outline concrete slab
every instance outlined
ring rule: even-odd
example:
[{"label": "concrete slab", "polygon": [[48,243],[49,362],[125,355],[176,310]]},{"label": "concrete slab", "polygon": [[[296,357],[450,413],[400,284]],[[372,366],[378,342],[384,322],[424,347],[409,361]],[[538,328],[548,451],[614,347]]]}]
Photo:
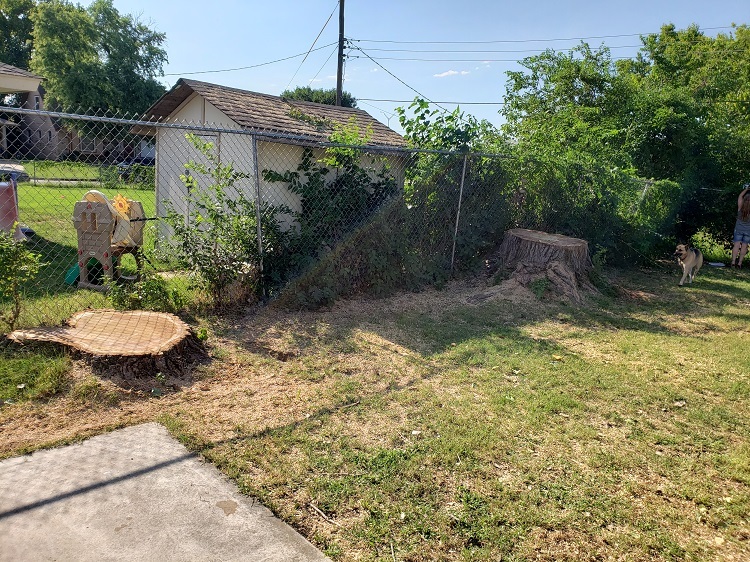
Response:
[{"label": "concrete slab", "polygon": [[215,468],[190,453],[158,424],[149,423],[94,437],[81,443],[0,461],[0,561],[108,561],[112,560],[159,561],[323,561],[328,559],[300,535],[257,502],[240,494],[234,485]]}]

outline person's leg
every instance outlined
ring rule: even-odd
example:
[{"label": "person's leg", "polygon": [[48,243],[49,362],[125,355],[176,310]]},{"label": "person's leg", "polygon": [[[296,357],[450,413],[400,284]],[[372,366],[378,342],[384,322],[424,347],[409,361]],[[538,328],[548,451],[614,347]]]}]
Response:
[{"label": "person's leg", "polygon": [[734,241],[731,260],[730,267],[734,267],[737,262],[741,245],[741,241]]},{"label": "person's leg", "polygon": [[747,253],[748,249],[748,243],[746,242],[742,242],[739,254],[738,266],[736,267],[741,267],[744,258]]}]

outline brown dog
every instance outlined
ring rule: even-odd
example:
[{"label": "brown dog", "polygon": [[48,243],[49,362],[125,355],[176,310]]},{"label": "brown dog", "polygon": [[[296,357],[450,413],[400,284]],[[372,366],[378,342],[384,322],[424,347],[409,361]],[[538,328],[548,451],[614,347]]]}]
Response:
[{"label": "brown dog", "polygon": [[703,264],[703,256],[700,250],[694,248],[690,248],[684,244],[677,245],[674,255],[677,257],[678,264],[682,267],[683,274],[678,286],[682,286],[687,278],[689,283],[691,283]]}]

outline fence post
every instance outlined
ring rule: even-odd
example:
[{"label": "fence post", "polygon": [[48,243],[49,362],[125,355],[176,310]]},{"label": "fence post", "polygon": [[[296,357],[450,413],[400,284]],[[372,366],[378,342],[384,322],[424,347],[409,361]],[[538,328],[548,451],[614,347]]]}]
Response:
[{"label": "fence post", "polygon": [[[263,258],[263,235],[262,228],[261,197],[260,178],[258,162],[257,137],[252,134],[252,146],[253,168],[254,177],[256,189],[256,204],[257,240],[259,256],[259,264],[261,279],[261,284],[262,282],[264,269]],[[263,287],[264,295],[266,289]]]},{"label": "fence post", "polygon": [[457,235],[458,231],[460,214],[465,177],[468,157],[468,152],[464,156],[463,167],[460,185],[458,205],[456,217],[451,259],[451,277],[453,276]]}]

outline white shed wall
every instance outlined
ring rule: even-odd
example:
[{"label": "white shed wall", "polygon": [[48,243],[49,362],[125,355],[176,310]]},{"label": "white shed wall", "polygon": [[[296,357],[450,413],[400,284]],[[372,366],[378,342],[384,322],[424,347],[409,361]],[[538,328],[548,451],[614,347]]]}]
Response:
[{"label": "white shed wall", "polygon": [[[172,201],[174,208],[188,214],[186,203],[189,192],[179,176],[186,173],[185,163],[192,161],[208,164],[207,160],[192,145],[185,137],[188,132],[198,133],[187,129],[159,128],[157,132],[157,153],[156,184],[157,214],[163,217],[167,210],[166,201]],[[263,180],[262,170],[272,170],[277,172],[296,171],[301,161],[304,148],[297,145],[258,140],[257,146],[261,199],[266,204],[287,206],[292,212],[278,218],[287,229],[294,223],[293,214],[302,210],[300,197],[282,183],[273,183]],[[232,163],[234,169],[248,176],[239,180],[233,185],[239,194],[255,202],[257,194],[254,175],[252,135],[227,132],[216,133],[206,132],[199,135],[202,139],[214,143],[214,154],[222,164]],[[239,126],[225,114],[199,95],[192,95],[170,117],[168,122],[239,130]],[[403,186],[403,164],[399,158],[387,156],[387,160],[391,163],[391,172],[397,180],[399,186]],[[211,179],[191,171],[200,186],[208,186]],[[364,154],[362,158],[363,166],[372,167],[372,157]],[[324,157],[324,149],[313,149],[313,156],[317,159]],[[329,174],[329,181],[335,177],[335,170]],[[375,167],[379,170],[383,166],[379,162]]]}]

